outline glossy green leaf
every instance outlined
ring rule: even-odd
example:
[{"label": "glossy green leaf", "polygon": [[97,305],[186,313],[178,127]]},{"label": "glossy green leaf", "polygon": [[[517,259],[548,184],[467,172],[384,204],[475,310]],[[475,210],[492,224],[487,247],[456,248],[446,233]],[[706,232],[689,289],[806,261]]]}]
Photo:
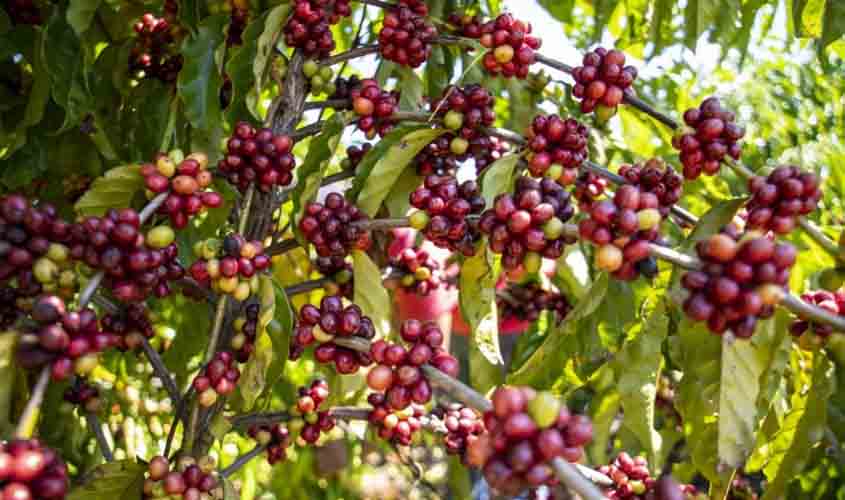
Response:
[{"label": "glossy green leaf", "polygon": [[516,154],[509,154],[497,160],[484,171],[481,177],[481,190],[487,207],[492,207],[495,197],[499,194],[512,191],[513,184],[514,170],[520,159],[520,155]]},{"label": "glossy green leaf", "polygon": [[85,477],[82,484],[72,489],[68,495],[67,500],[112,500],[116,498],[141,498],[143,490],[144,475],[147,470],[146,464],[129,460],[120,461],[102,464],[97,467]]},{"label": "glossy green leaf", "polygon": [[185,62],[179,73],[177,84],[178,94],[184,105],[185,116],[190,122],[192,126],[202,131],[208,131],[219,126],[222,121],[219,98],[219,92],[222,84],[222,80],[215,56],[216,49],[224,42],[224,27],[229,20],[228,16],[216,15],[205,19],[199,26],[197,33],[186,38],[181,47]]},{"label": "glossy green leaf", "polygon": [[768,445],[766,465],[763,469],[769,481],[762,500],[770,500],[783,498],[783,492],[788,485],[802,470],[810,454],[812,448],[822,440],[824,434],[827,411],[827,401],[834,389],[834,366],[823,354],[817,353],[813,361],[811,384],[807,390],[794,393],[792,400],[792,407],[781,428]]},{"label": "glossy green leaf", "polygon": [[618,354],[614,367],[621,406],[625,414],[624,425],[631,430],[650,455],[650,461],[656,463],[661,450],[662,438],[655,428],[655,406],[658,378],[660,374],[662,357],[661,352],[663,342],[667,335],[669,326],[669,320],[664,303],[660,301],[652,309],[629,337]]},{"label": "glossy green leaf", "polygon": [[684,11],[684,26],[686,30],[684,40],[686,46],[691,50],[695,51],[697,42],[700,36],[710,27],[716,16],[720,7],[718,2],[714,0],[689,0]]},{"label": "glossy green leaf", "polygon": [[265,83],[269,70],[274,48],[281,37],[283,29],[290,11],[290,4],[283,4],[277,6],[270,11],[267,16],[263,31],[257,40],[256,51],[253,62],[253,71],[256,94],[260,95]]},{"label": "glossy green leaf", "polygon": [[404,111],[416,111],[421,109],[423,104],[423,82],[414,70],[411,68],[403,66],[399,71],[399,87],[401,90],[399,105],[400,109]]},{"label": "glossy green leaf", "polygon": [[253,408],[255,402],[265,389],[267,382],[268,369],[277,354],[274,349],[274,343],[268,330],[268,325],[274,320],[277,297],[276,287],[271,276],[262,273],[259,277],[258,299],[260,307],[255,344],[255,350],[244,368],[238,383],[239,394],[242,400],[242,410],[247,411]]},{"label": "glossy green leaf", "polygon": [[845,3],[836,1],[828,0],[825,5],[820,43],[820,48],[825,48],[836,40],[841,38],[845,32]]},{"label": "glossy green leaf", "polygon": [[78,213],[85,215],[101,215],[111,208],[118,208],[130,206],[134,195],[143,188],[143,179],[140,173],[140,165],[127,165],[114,168],[106,172],[104,176],[96,179],[88,190],[75,204],[75,208]]},{"label": "glossy green leaf", "polygon": [[571,19],[575,2],[574,0],[540,0],[539,3],[543,7],[557,20],[561,22],[569,22]]},{"label": "glossy green leaf", "polygon": [[385,338],[389,335],[391,328],[391,319],[392,303],[389,295],[383,284],[381,277],[381,271],[365,252],[356,249],[352,254],[353,259],[354,303],[361,307],[364,316],[369,317],[374,324],[377,334]]},{"label": "glossy green leaf", "polygon": [[384,203],[391,217],[401,217],[406,215],[410,208],[409,196],[415,189],[421,185],[424,178],[417,174],[416,166],[412,165],[404,170],[389,193]]},{"label": "glossy green leaf", "polygon": [[768,352],[765,345],[756,345],[753,341],[740,340],[723,343],[722,349],[719,412],[719,431],[718,451],[720,461],[734,468],[741,467],[754,444],[756,428],[758,423],[757,402],[760,392],[760,378],[763,373]]},{"label": "glossy green leaf", "polygon": [[[357,197],[357,204],[362,211],[370,216],[374,216],[392,188],[403,170],[423,148],[446,131],[441,129],[432,129],[427,127],[408,132],[404,129],[398,129],[390,133],[382,142],[387,142],[386,150],[380,147],[381,143],[370,151],[361,162],[358,168],[367,177],[360,183],[361,187]],[[368,161],[365,168],[364,161]]]},{"label": "glossy green leaf", "polygon": [[86,31],[90,25],[98,7],[99,7],[103,0],[70,0],[67,12],[67,21],[78,36]]},{"label": "glossy green leaf", "polygon": [[92,100],[84,73],[85,67],[79,38],[58,9],[51,17],[44,36],[42,48],[45,63],[50,76],[52,97],[65,111],[65,116],[60,131],[76,125],[80,122],[83,116],[92,106]]},{"label": "glossy green leaf", "polygon": [[275,294],[275,307],[273,320],[267,325],[267,331],[273,346],[274,355],[267,374],[268,383],[265,392],[272,389],[282,376],[289,357],[290,341],[294,325],[295,315],[288,297],[283,287],[282,288],[274,277],[272,280]]},{"label": "glossy green leaf", "polygon": [[488,246],[485,242],[475,256],[464,259],[459,276],[459,288],[461,292],[459,296],[461,312],[471,329],[470,358],[470,380],[474,388],[483,392],[501,383],[503,360],[499,343],[498,314],[496,303],[495,286],[498,279],[499,269]]},{"label": "glossy green leaf", "polygon": [[263,32],[268,16],[264,14],[248,24],[242,36],[243,44],[232,49],[231,56],[226,64],[226,72],[232,83],[232,90],[231,101],[225,111],[226,115],[230,122],[234,123],[239,120],[245,119],[251,115],[255,118],[261,118],[254,113],[255,106],[249,106],[250,94],[254,90],[255,75],[253,69],[253,65],[258,49],[258,38]]}]

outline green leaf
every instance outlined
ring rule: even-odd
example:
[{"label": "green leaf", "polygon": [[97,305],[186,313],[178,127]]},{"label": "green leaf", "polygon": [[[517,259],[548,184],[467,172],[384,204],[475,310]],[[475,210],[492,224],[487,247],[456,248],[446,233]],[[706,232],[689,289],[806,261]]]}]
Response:
[{"label": "green leaf", "polygon": [[459,281],[461,313],[468,323],[472,332],[470,347],[470,381],[475,389],[484,392],[501,383],[503,360],[499,343],[498,318],[495,293],[495,286],[498,279],[499,269],[487,244],[483,243],[477,254],[464,260],[460,272]]},{"label": "green leaf", "polygon": [[144,79],[137,87],[133,88],[129,98],[135,106],[134,110],[125,114],[124,131],[128,136],[126,141],[131,143],[134,151],[143,159],[149,159],[159,151],[168,131],[168,122],[171,115],[173,99],[171,89],[165,84],[155,79]]},{"label": "green leaf", "polygon": [[803,469],[813,447],[821,443],[826,425],[827,405],[828,399],[834,391],[834,366],[820,351],[815,356],[810,387],[808,391],[797,391],[793,396],[793,405],[782,426],[771,442],[767,445],[769,449],[768,458],[764,471],[769,481],[764,493],[763,500],[770,500],[782,498],[786,487]]},{"label": "green leaf", "polygon": [[513,186],[513,178],[514,170],[520,158],[519,154],[509,154],[497,160],[484,171],[481,177],[481,190],[487,207],[492,207],[494,199],[498,194],[510,191]]},{"label": "green leaf", "polygon": [[8,331],[0,334],[0,377],[4,382],[0,387],[0,433],[5,435],[13,430],[13,423],[10,419],[11,415],[13,392],[15,386],[16,372],[16,367],[14,354],[16,341],[18,336],[16,332]]},{"label": "green leaf", "polygon": [[822,30],[820,42],[820,48],[825,48],[830,44],[839,39],[845,34],[845,3],[839,1],[835,1],[828,0],[825,5]]},{"label": "green leaf", "polygon": [[668,332],[669,320],[664,302],[660,301],[643,320],[638,326],[617,355],[614,369],[616,376],[616,383],[625,417],[622,423],[630,430],[649,453],[651,462],[657,463],[663,440],[654,427],[654,413],[658,379],[661,368],[662,356],[661,349]]},{"label": "green leaf", "polygon": [[101,215],[111,208],[130,207],[133,196],[143,187],[143,178],[140,173],[140,165],[125,165],[108,170],[104,176],[95,179],[91,186],[75,205],[75,210],[82,215]]},{"label": "green leaf", "polygon": [[277,300],[276,287],[271,276],[263,274],[259,276],[259,287],[258,296],[260,308],[255,344],[255,350],[244,368],[238,384],[239,393],[243,402],[241,409],[245,411],[252,409],[257,399],[264,391],[267,386],[267,374],[275,355],[273,344],[268,331],[268,326],[275,317],[275,311]]},{"label": "green leaf", "polygon": [[274,277],[273,282],[275,297],[275,304],[274,317],[267,329],[273,346],[274,357],[267,374],[268,390],[272,388],[280,379],[283,374],[289,356],[290,340],[294,324],[294,313],[288,297],[284,289]]},{"label": "green leaf", "polygon": [[[561,370],[561,365],[550,361],[558,358],[559,353],[567,351],[566,343],[572,341],[572,337],[576,332],[578,322],[590,316],[597,310],[604,300],[608,290],[609,279],[607,274],[603,273],[593,284],[591,288],[568,314],[564,321],[547,335],[543,342],[519,368],[508,376],[508,383],[519,385],[532,385],[535,380],[544,380],[547,384],[549,379],[558,376]],[[590,333],[595,335],[594,331]]]},{"label": "green leaf", "polygon": [[352,252],[353,260],[354,303],[361,307],[364,316],[369,317],[373,323],[377,333],[386,338],[391,330],[391,319],[392,303],[389,295],[383,284],[379,267],[375,264],[365,252],[358,250]]},{"label": "green leaf", "polygon": [[[378,146],[372,149],[361,162],[363,164],[367,157],[373,157],[376,161],[367,165],[370,169],[357,197],[357,202],[360,209],[370,216],[374,216],[392,188],[403,170],[423,148],[445,132],[443,129],[424,128],[405,134],[398,141],[391,132],[391,140],[386,152],[382,155],[377,153]],[[379,145],[387,141],[386,137]]]},{"label": "green leaf", "polygon": [[279,39],[287,19],[290,9],[290,4],[282,4],[272,9],[267,16],[263,31],[258,39],[253,64],[253,73],[254,77],[256,94],[260,95],[270,67],[271,58],[274,47]]},{"label": "green leaf", "polygon": [[824,0],[794,0],[792,13],[796,31],[796,35],[800,37],[819,37],[822,33],[823,16],[826,16],[827,12],[825,7],[837,2],[827,2]]},{"label": "green leaf", "polygon": [[[309,144],[308,152],[301,166],[296,169],[297,182],[290,196],[294,203],[293,213],[298,216],[301,209],[315,198],[327,169],[334,155],[345,128],[345,120],[343,114],[337,113],[326,120],[319,135],[313,138]],[[298,234],[298,224],[295,230]]]},{"label": "green leaf", "polygon": [[73,489],[68,495],[67,500],[112,500],[116,498],[141,498],[143,493],[144,475],[147,469],[146,464],[129,460],[101,464],[87,475],[81,485]]},{"label": "green leaf", "polygon": [[697,242],[704,240],[719,232],[721,228],[731,222],[739,209],[744,205],[748,198],[744,197],[730,199],[717,203],[700,218],[698,223],[687,238],[682,246],[683,250],[689,250],[693,248]]},{"label": "green leaf", "polygon": [[203,131],[210,131],[222,123],[219,96],[222,80],[215,58],[216,49],[224,42],[224,27],[229,21],[229,16],[217,15],[205,19],[199,26],[197,33],[186,38],[181,48],[185,63],[179,73],[177,84],[178,94],[184,104],[185,115],[193,127]]},{"label": "green leaf", "polygon": [[412,124],[400,125],[392,129],[387,135],[377,142],[373,146],[368,153],[363,156],[356,167],[356,175],[353,181],[353,185],[346,193],[346,197],[351,200],[356,200],[360,193],[377,162],[386,155],[388,150],[394,145],[400,142],[404,136],[412,132],[431,128],[426,124],[422,124],[416,123]]},{"label": "green leaf", "polygon": [[546,9],[554,18],[563,23],[571,21],[573,8],[574,8],[575,0],[540,0],[540,5]]},{"label": "green leaf", "polygon": [[416,168],[413,165],[406,168],[401,174],[384,202],[391,217],[401,217],[406,215],[410,207],[409,197],[412,192],[422,184],[423,178],[417,174]]},{"label": "green leaf", "polygon": [[719,10],[720,7],[715,0],[688,0],[684,15],[684,25],[686,30],[684,40],[685,44],[690,50],[695,51],[698,39],[705,30],[709,28]]},{"label": "green leaf", "polygon": [[153,303],[153,310],[166,330],[173,335],[173,341],[169,348],[161,355],[165,364],[175,375],[179,386],[188,382],[188,376],[192,370],[196,369],[207,346],[212,317],[214,316],[213,307],[207,302],[200,302],[186,298],[181,294],[174,293]]},{"label": "green leaf", "polygon": [[43,40],[42,48],[44,60],[51,79],[51,93],[55,102],[65,109],[65,117],[60,132],[81,122],[82,117],[93,107],[84,72],[85,66],[79,38],[61,13],[61,9],[56,9],[47,26]]},{"label": "green leaf", "polygon": [[97,9],[103,0],[70,0],[67,12],[67,22],[79,36],[84,33],[89,27]]},{"label": "green leaf", "polygon": [[423,102],[423,82],[413,69],[403,65],[398,72],[399,86],[402,90],[400,95],[399,106],[400,110],[407,111],[417,111],[421,109]]},{"label": "green leaf", "polygon": [[226,110],[226,115],[231,123],[244,119],[251,114],[256,118],[261,118],[253,113],[254,107],[247,104],[248,96],[252,90],[255,80],[253,69],[253,64],[257,54],[259,37],[263,32],[269,14],[264,14],[248,24],[242,36],[243,43],[239,46],[232,49],[231,56],[226,64],[226,72],[232,83],[232,91],[231,100]]}]

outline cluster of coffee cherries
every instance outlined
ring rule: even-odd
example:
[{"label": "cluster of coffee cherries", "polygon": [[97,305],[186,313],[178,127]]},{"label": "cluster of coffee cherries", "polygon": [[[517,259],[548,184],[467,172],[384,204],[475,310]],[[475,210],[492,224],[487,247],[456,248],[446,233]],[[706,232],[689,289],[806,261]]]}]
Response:
[{"label": "cluster of coffee cherries", "polygon": [[13,23],[17,25],[38,25],[42,24],[43,20],[41,13],[36,0],[7,0],[3,5],[7,13],[11,18]]},{"label": "cluster of coffee cherries", "polygon": [[425,177],[429,175],[455,176],[459,163],[470,159],[474,160],[477,173],[481,173],[484,169],[504,155],[508,150],[507,144],[503,141],[487,135],[477,134],[467,142],[460,137],[455,137],[451,134],[444,134],[433,141],[420,151],[414,160],[418,175]]},{"label": "cluster of coffee cherries", "polygon": [[355,145],[349,146],[346,151],[347,157],[343,160],[341,165],[344,170],[352,170],[356,168],[363,158],[372,148],[372,143],[364,143],[359,146]]},{"label": "cluster of coffee cherries", "polygon": [[[622,452],[608,465],[603,465],[597,471],[609,477],[615,485],[605,488],[605,494],[609,500],[645,500],[657,498],[657,487],[658,479],[651,476],[646,458],[640,456],[632,457],[627,452]],[[680,485],[680,492],[687,498],[694,498],[697,493],[695,486],[691,485]]]},{"label": "cluster of coffee cherries", "polygon": [[480,467],[486,480],[493,488],[506,495],[515,495],[525,489],[557,484],[557,480],[549,461],[559,458],[572,462],[578,461],[583,456],[583,446],[592,440],[593,429],[589,418],[579,415],[571,415],[568,409],[554,396],[548,393],[536,393],[532,388],[503,386],[496,389],[492,397],[493,409],[484,415],[484,422],[487,432],[470,442],[467,448],[466,461],[471,466]]},{"label": "cluster of coffee cherries", "polygon": [[641,192],[651,193],[658,198],[658,209],[663,217],[668,216],[672,206],[680,200],[683,190],[683,178],[669,165],[661,159],[653,158],[641,163],[622,165],[619,170],[619,175],[623,176],[629,183],[637,186]]},{"label": "cluster of coffee cherries", "polygon": [[360,84],[349,91],[353,112],[360,117],[357,123],[358,128],[370,139],[378,135],[384,137],[394,126],[396,122],[389,118],[399,109],[399,92],[383,90],[375,79],[369,79],[360,80]]},{"label": "cluster of coffee cherries", "polygon": [[285,186],[291,183],[293,179],[292,173],[295,166],[295,158],[292,153],[294,142],[290,136],[282,134],[275,136],[270,128],[257,129],[246,122],[241,122],[236,125],[232,135],[227,141],[225,154],[218,163],[219,170],[226,176],[230,183],[237,187],[241,192],[245,192],[250,183],[256,183],[256,187],[264,192],[269,192],[274,186]]},{"label": "cluster of coffee cherries", "polygon": [[323,276],[331,278],[330,282],[324,285],[325,292],[331,295],[336,295],[344,297],[348,299],[352,299],[354,291],[353,270],[352,263],[347,260],[345,256],[328,256],[326,257],[317,257],[314,262],[317,269]]},{"label": "cluster of coffee cherries", "polygon": [[99,397],[99,392],[97,388],[82,380],[78,380],[77,382],[70,386],[64,391],[63,398],[65,401],[90,413],[97,413],[101,408],[101,401]]},{"label": "cluster of coffee cherries", "polygon": [[292,11],[284,28],[286,46],[302,49],[307,57],[326,57],[334,50],[335,45],[330,26],[337,23],[341,17],[349,16],[351,12],[348,0],[295,0],[292,6]]},{"label": "cluster of coffee cherries", "polygon": [[466,18],[456,19],[462,24],[462,31],[465,36],[479,39],[481,44],[489,50],[484,54],[482,63],[486,71],[494,75],[500,75],[506,78],[516,77],[522,79],[528,76],[530,66],[536,61],[536,51],[541,47],[541,40],[531,34],[532,30],[531,24],[514,18],[511,14],[500,14],[497,19],[478,25],[478,18]]},{"label": "cluster of coffee cherries", "polygon": [[205,407],[209,407],[215,403],[219,395],[228,395],[234,390],[240,377],[240,371],[232,354],[226,351],[218,351],[211,360],[194,379],[192,383],[197,395],[199,404]]},{"label": "cluster of coffee cherries", "polygon": [[299,436],[308,444],[316,443],[322,432],[330,432],[337,422],[327,409],[320,412],[319,408],[329,396],[329,388],[326,380],[315,380],[307,387],[299,387],[299,396],[294,407],[291,412],[292,416],[303,419],[303,424]]},{"label": "cluster of coffee cherries", "polygon": [[556,322],[562,321],[571,310],[571,306],[565,295],[559,292],[544,290],[538,282],[533,281],[523,284],[511,283],[505,290],[508,297],[498,296],[496,300],[500,314],[500,318],[505,319],[512,318],[532,322],[537,320],[542,311],[547,310],[555,313]]},{"label": "cluster of coffee cherries", "polygon": [[0,498],[11,500],[60,500],[65,498],[68,490],[68,474],[67,467],[56,452],[35,439],[15,439],[15,440],[0,442]]},{"label": "cluster of coffee cherries", "polygon": [[308,60],[303,65],[303,74],[309,79],[310,91],[313,95],[317,96],[323,94],[331,96],[336,93],[337,88],[333,80],[334,73],[330,66],[320,67],[317,61],[313,60]]},{"label": "cluster of coffee cherries", "polygon": [[361,353],[334,343],[334,338],[359,337],[370,341],[375,335],[375,328],[370,318],[363,315],[360,308],[354,304],[344,307],[342,299],[337,296],[323,296],[319,308],[311,304],[306,304],[300,309],[298,323],[293,334],[290,359],[295,360],[299,358],[306,347],[316,342],[320,345],[314,351],[315,360],[320,363],[333,363],[340,374],[351,374],[357,372],[360,366],[368,366],[372,361],[369,353]]},{"label": "cluster of coffee cherries", "polygon": [[390,261],[394,271],[398,271],[401,275],[399,282],[403,288],[421,295],[427,295],[441,286],[440,265],[426,250],[418,247],[411,247],[405,249]]},{"label": "cluster of coffee cherries", "polygon": [[[22,302],[27,301],[25,297],[20,297],[16,288],[6,287],[0,287],[0,329],[6,329],[17,321],[23,314]],[[26,310],[31,309],[31,304],[27,304]]]},{"label": "cluster of coffee cherries", "polygon": [[138,78],[155,78],[166,83],[175,81],[183,63],[183,56],[177,52],[178,47],[174,35],[175,29],[166,18],[158,18],[147,12],[133,27],[137,35],[135,43],[130,52],[129,59],[129,71]]},{"label": "cluster of coffee cherries", "polygon": [[212,457],[201,457],[198,461],[188,456],[179,459],[177,467],[173,468],[167,458],[163,456],[156,456],[150,461],[143,487],[143,499],[162,499],[202,500],[207,499],[222,500],[224,496],[224,489],[216,474],[216,463]]},{"label": "cluster of coffee cherries", "polygon": [[781,166],[774,169],[767,177],[755,176],[750,179],[748,185],[752,196],[747,206],[748,213],[747,226],[753,229],[770,230],[778,234],[787,234],[793,230],[798,216],[809,214],[815,210],[822,195],[819,178],[816,174],[803,171],[795,166]]},{"label": "cluster of coffee cherries", "polygon": [[171,191],[158,211],[169,216],[172,225],[178,229],[184,228],[187,224],[190,217],[195,215],[207,208],[216,208],[222,206],[223,198],[219,193],[207,189],[211,184],[213,176],[207,168],[208,158],[204,153],[192,153],[177,164],[171,157],[163,153],[159,153],[153,163],[148,163],[141,166],[141,173],[145,180],[145,184],[150,198],[162,193]]},{"label": "cluster of coffee cherries", "polygon": [[149,339],[155,336],[155,330],[151,321],[148,315],[148,311],[143,303],[132,303],[121,309],[119,312],[106,314],[102,319],[101,323],[104,330],[114,333],[117,337],[117,348],[123,351],[138,349],[141,345],[144,338]]},{"label": "cluster of coffee cherries", "polygon": [[658,239],[661,217],[658,198],[653,193],[643,192],[634,185],[626,184],[618,188],[612,200],[597,200],[589,208],[588,217],[581,220],[579,224],[579,232],[582,238],[590,241],[598,246],[595,256],[597,268],[613,273],[614,277],[621,280],[634,280],[640,272],[637,264],[650,258],[650,243]]},{"label": "cluster of coffee cherries", "polygon": [[702,102],[699,108],[691,108],[684,113],[683,119],[688,127],[674,136],[672,142],[674,148],[680,151],[680,160],[683,165],[683,174],[686,179],[693,180],[697,178],[703,173],[707,175],[714,175],[719,172],[722,159],[727,155],[738,161],[741,155],[741,146],[738,141],[744,136],[745,130],[735,122],[735,114],[722,108],[719,99],[715,97],[709,97]]},{"label": "cluster of coffee cherries", "polygon": [[385,13],[383,21],[383,26],[378,36],[379,51],[381,56],[400,65],[416,68],[422,65],[428,58],[431,52],[431,41],[437,34],[436,28],[426,21],[425,14],[420,14],[410,7],[401,4]]},{"label": "cluster of coffee cherries", "polygon": [[[817,307],[827,311],[832,314],[840,316],[845,316],[845,292],[841,291],[832,292],[824,290],[818,290],[805,293],[800,296],[802,300]],[[790,325],[790,332],[794,337],[799,337],[809,330],[819,337],[825,339],[833,333],[833,329],[830,325],[817,323],[801,318],[799,318]]]},{"label": "cluster of coffee cherries", "polygon": [[56,294],[68,299],[73,296],[78,284],[77,274],[73,268],[73,263],[70,258],[69,248],[65,245],[60,243],[50,243],[47,252],[42,256],[36,259],[32,267],[32,274],[41,286],[42,292]]},{"label": "cluster of coffee cherries", "polygon": [[448,129],[454,131],[455,135],[451,142],[452,153],[460,155],[466,152],[469,147],[469,141],[483,135],[481,128],[492,126],[495,121],[494,98],[487,89],[478,84],[472,84],[462,87],[450,86],[445,89],[442,97],[431,102],[431,108],[443,121],[444,126]]},{"label": "cluster of coffee cherries", "polygon": [[439,247],[459,251],[467,256],[474,255],[476,243],[480,236],[474,226],[467,221],[467,216],[479,214],[484,208],[485,203],[477,183],[469,180],[459,184],[455,177],[448,175],[433,175],[426,176],[423,184],[410,194],[409,199],[411,205],[419,210],[410,215],[410,225],[415,229],[422,231],[426,238]]},{"label": "cluster of coffee cherries", "polygon": [[523,265],[528,272],[535,272],[539,270],[543,258],[556,259],[562,255],[565,245],[575,241],[574,236],[565,234],[565,222],[571,218],[574,213],[574,208],[570,202],[570,193],[552,179],[546,178],[539,180],[523,175],[517,180],[515,193],[502,193],[495,198],[493,207],[483,213],[479,222],[479,229],[489,236],[490,249],[495,253],[503,254],[502,263],[505,269],[511,270]]},{"label": "cluster of coffee cherries", "polygon": [[482,417],[474,409],[456,404],[449,404],[444,406],[439,406],[433,410],[432,414],[440,419],[447,432],[444,438],[444,443],[447,453],[453,455],[464,456],[468,444],[484,433],[484,426]]},{"label": "cluster of coffee cherries", "polygon": [[162,298],[171,292],[169,281],[181,279],[184,275],[184,270],[177,258],[178,250],[172,229],[153,228],[146,237],[141,233],[139,213],[133,209],[126,208],[118,210],[110,209],[104,217],[89,216],[71,228],[72,242],[70,249],[71,257],[82,261],[91,268],[104,271],[107,285],[120,302],[139,302],[145,299],[152,293]]},{"label": "cluster of coffee cherries", "polygon": [[705,321],[711,332],[721,335],[729,329],[737,338],[750,338],[753,334],[758,318],[769,318],[773,313],[773,305],[777,303],[789,281],[790,271],[796,259],[796,249],[788,243],[778,243],[765,236],[751,232],[741,235],[731,226],[725,230],[697,243],[696,251],[703,264],[702,270],[687,271],[682,278],[682,285],[691,293],[684,303],[685,313],[695,321]]},{"label": "cluster of coffee cherries", "polygon": [[[442,349],[443,333],[435,323],[425,323],[415,320],[407,320],[400,326],[400,336],[409,346],[380,340],[373,343],[369,354],[377,364],[367,374],[367,385],[374,391],[385,394],[387,405],[394,410],[403,410],[412,403],[425,404],[431,399],[432,389],[421,369],[422,364],[433,363],[436,367],[440,358],[450,355]],[[452,370],[450,359],[448,369]]]},{"label": "cluster of coffee cherries", "polygon": [[242,0],[233,0],[231,4],[230,22],[227,31],[227,36],[226,43],[227,47],[231,47],[241,45],[243,41],[242,37],[248,23],[249,17],[249,2]]},{"label": "cluster of coffee cherries", "polygon": [[56,247],[51,253],[51,243],[60,243],[67,242],[70,234],[70,225],[58,217],[55,207],[48,204],[35,205],[22,195],[10,194],[0,198],[0,258],[0,283],[11,285],[15,282],[16,296],[23,297],[33,297],[42,291],[40,281],[53,282],[54,272],[45,272],[43,278],[49,279],[37,279],[33,272],[34,263],[42,256],[47,256],[49,260],[55,261],[57,270],[59,261],[64,261],[64,249]]},{"label": "cluster of coffee cherries", "polygon": [[316,251],[319,256],[345,256],[353,250],[367,250],[371,243],[371,236],[368,231],[355,225],[355,223],[364,221],[369,218],[356,206],[348,202],[342,194],[336,193],[331,193],[325,197],[325,203],[311,202],[305,208],[305,212],[299,223],[299,228],[307,240],[314,245]]},{"label": "cluster of coffee cherries", "polygon": [[265,254],[263,245],[259,240],[247,241],[240,234],[230,234],[222,240],[210,239],[195,244],[194,253],[201,258],[192,264],[189,269],[189,273],[196,281],[205,286],[211,286],[215,291],[230,295],[237,301],[242,302],[248,299],[252,293],[257,292],[258,282],[257,274],[271,267],[270,257]]},{"label": "cluster of coffee cherries", "polygon": [[616,108],[623,100],[625,94],[633,91],[631,86],[637,75],[637,70],[632,66],[625,66],[626,58],[624,53],[616,49],[607,50],[601,46],[583,55],[582,65],[574,68],[572,75],[576,83],[572,89],[573,96],[581,100],[580,108],[583,113],[589,113],[595,110],[600,119],[610,118],[616,112]]},{"label": "cluster of coffee cherries", "polygon": [[582,212],[588,212],[592,203],[604,193],[608,183],[606,179],[598,175],[588,171],[584,171],[577,176],[573,193],[574,198],[577,200],[579,208]]},{"label": "cluster of coffee cherries", "polygon": [[242,363],[246,363],[251,355],[254,351],[257,334],[258,320],[260,309],[259,304],[250,304],[245,308],[244,315],[235,319],[233,326],[234,334],[230,341],[230,345],[238,362]]},{"label": "cluster of coffee cherries", "polygon": [[93,309],[87,308],[77,311],[67,311],[63,300],[56,296],[44,295],[35,302],[30,316],[38,324],[21,335],[18,346],[18,361],[25,369],[34,369],[50,364],[52,379],[58,381],[65,380],[75,372],[81,375],[89,373],[98,363],[98,353],[116,344],[116,338],[114,334],[102,330]]},{"label": "cluster of coffee cherries", "polygon": [[378,437],[402,446],[408,446],[415,442],[423,425],[425,417],[425,410],[423,406],[416,404],[410,404],[401,410],[394,410],[389,403],[385,394],[376,392],[368,395],[368,402],[372,407],[369,416],[369,423],[378,428]]},{"label": "cluster of coffee cherries", "polygon": [[578,168],[588,157],[588,128],[573,118],[563,119],[557,115],[547,116],[539,115],[534,118],[527,132],[529,153],[528,158],[528,170],[536,177],[545,176],[556,180],[564,185],[569,185],[575,182],[578,174]]},{"label": "cluster of coffee cherries", "polygon": [[267,460],[270,465],[283,461],[287,458],[287,449],[291,443],[290,431],[287,426],[281,423],[271,425],[257,425],[251,426],[248,430],[248,435],[258,443],[265,446],[267,450]]}]

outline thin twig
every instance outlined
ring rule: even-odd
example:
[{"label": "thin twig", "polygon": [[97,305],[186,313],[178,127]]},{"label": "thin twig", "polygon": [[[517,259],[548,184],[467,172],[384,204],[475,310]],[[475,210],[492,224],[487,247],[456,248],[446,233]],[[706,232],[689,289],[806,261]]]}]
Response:
[{"label": "thin twig", "polygon": [[295,142],[309,136],[318,134],[321,132],[324,122],[318,121],[295,130],[289,135]]},{"label": "thin twig", "polygon": [[114,458],[107,439],[99,419],[95,413],[87,412],[85,415],[87,426],[94,434],[99,448],[104,458],[108,462],[112,462]]},{"label": "thin twig", "polygon": [[385,9],[391,9],[396,7],[396,5],[391,3],[380,0],[354,0],[359,3],[367,5],[371,5]]},{"label": "thin twig", "polygon": [[568,487],[573,490],[584,500],[604,500],[606,498],[596,486],[588,479],[582,475],[574,465],[560,458],[557,458],[552,461],[552,466],[558,479]]},{"label": "thin twig", "polygon": [[268,445],[259,444],[249,451],[235,460],[231,465],[220,471],[219,476],[223,478],[226,478],[233,474],[251,460],[261,454],[267,449]]},{"label": "thin twig", "polygon": [[36,423],[41,404],[42,404],[50,378],[51,369],[49,365],[42,368],[29,400],[18,422],[15,434],[16,438],[27,438],[31,435]]},{"label": "thin twig", "polygon": [[178,408],[180,401],[180,393],[175,383],[158,352],[153,348],[148,339],[144,336],[142,339],[142,348],[153,368],[154,373],[162,382],[169,396],[174,408]]},{"label": "thin twig", "polygon": [[291,296],[299,294],[311,292],[311,291],[322,288],[327,284],[333,282],[332,278],[328,277],[324,277],[307,281],[290,286],[284,289],[287,296]]},{"label": "thin twig", "polygon": [[347,61],[377,53],[380,50],[377,44],[376,44],[354,48],[326,58],[320,61],[320,66],[330,66]]},{"label": "thin twig", "polygon": [[310,101],[305,103],[304,110],[313,110],[330,108],[333,109],[350,109],[351,104],[349,99],[328,99],[320,101]]},{"label": "thin twig", "polygon": [[248,215],[250,211],[255,192],[255,183],[250,183],[245,194],[243,202],[241,208],[242,214],[240,220],[239,219],[238,233],[243,235],[246,230],[246,226],[248,219]]}]

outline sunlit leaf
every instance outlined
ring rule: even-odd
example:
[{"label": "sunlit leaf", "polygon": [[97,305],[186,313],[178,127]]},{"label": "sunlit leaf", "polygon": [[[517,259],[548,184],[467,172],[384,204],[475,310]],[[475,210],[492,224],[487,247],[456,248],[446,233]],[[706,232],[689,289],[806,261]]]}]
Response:
[{"label": "sunlit leaf", "polygon": [[382,282],[381,271],[365,252],[357,250],[352,253],[353,259],[354,303],[360,307],[364,315],[371,319],[378,334],[385,338],[391,330],[391,319],[392,303],[389,295]]},{"label": "sunlit leaf", "polygon": [[141,498],[143,491],[144,477],[147,467],[145,463],[128,460],[101,464],[86,476],[81,485],[71,490],[67,498],[69,500],[112,500],[116,498]]},{"label": "sunlit leaf", "polygon": [[143,179],[140,173],[140,165],[128,165],[114,168],[106,172],[104,176],[97,178],[85,194],[77,201],[75,208],[78,213],[88,215],[101,215],[111,208],[118,208],[130,206],[133,197],[143,186]]}]

